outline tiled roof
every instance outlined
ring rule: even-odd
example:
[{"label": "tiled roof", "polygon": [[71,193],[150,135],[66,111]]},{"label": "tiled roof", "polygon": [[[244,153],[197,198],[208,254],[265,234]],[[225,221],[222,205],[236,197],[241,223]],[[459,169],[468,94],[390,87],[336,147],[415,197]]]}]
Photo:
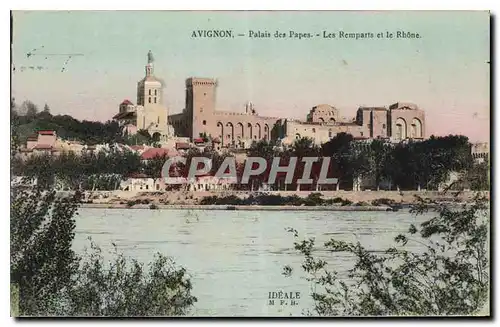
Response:
[{"label": "tiled roof", "polygon": [[189,149],[190,147],[189,143],[179,142],[177,143],[176,144],[176,149]]},{"label": "tiled roof", "polygon": [[209,172],[209,173],[202,174],[194,176],[197,178],[204,177],[212,177],[216,176],[214,174]]},{"label": "tiled roof", "polygon": [[144,148],[144,146],[142,145],[134,145],[130,146],[131,149],[135,151],[143,150]]},{"label": "tiled roof", "polygon": [[174,149],[170,149],[168,152],[168,156],[171,157],[175,157],[179,155],[178,151],[177,151]]},{"label": "tiled roof", "polygon": [[202,138],[196,138],[192,141],[195,143],[205,143],[205,140]]},{"label": "tiled roof", "polygon": [[134,117],[136,113],[131,111],[127,112],[125,112],[119,113],[114,116],[113,115],[113,119],[119,119],[130,118]]},{"label": "tiled roof", "polygon": [[51,130],[53,131],[45,130],[41,130],[43,131],[38,131],[38,134],[43,135],[55,135],[55,131]]},{"label": "tiled roof", "polygon": [[144,160],[149,160],[154,158],[158,156],[159,157],[160,157],[168,155],[168,150],[164,148],[150,148],[142,153],[141,155],[141,159]]},{"label": "tiled roof", "polygon": [[121,104],[133,105],[133,104],[130,100],[126,99],[120,104],[123,105]]}]

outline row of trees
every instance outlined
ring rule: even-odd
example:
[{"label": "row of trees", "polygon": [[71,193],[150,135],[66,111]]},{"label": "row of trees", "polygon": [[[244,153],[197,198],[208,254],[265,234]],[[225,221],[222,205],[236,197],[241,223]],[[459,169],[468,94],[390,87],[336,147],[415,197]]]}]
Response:
[{"label": "row of trees", "polygon": [[154,170],[160,170],[164,159],[158,158],[147,163],[142,162],[139,154],[129,151],[121,151],[115,147],[111,146],[109,150],[105,149],[98,152],[82,152],[80,155],[73,152],[63,152],[57,156],[47,155],[49,154],[31,156],[25,160],[17,157],[12,160],[12,170],[14,175],[37,180],[37,185],[46,189],[55,187],[57,182],[61,187],[75,190],[113,190],[118,188],[121,180],[133,173],[143,172],[149,175],[155,175]]},{"label": "row of trees", "polygon": [[[432,137],[425,141],[404,143],[393,145],[376,139],[369,143],[356,141],[350,134],[341,133],[319,147],[311,139],[305,138],[297,140],[289,147],[281,147],[272,142],[262,141],[253,144],[247,153],[248,157],[257,157],[266,158],[267,168],[263,174],[252,176],[248,184],[236,184],[236,188],[242,190],[256,190],[267,182],[274,158],[280,158],[280,166],[288,165],[292,157],[297,157],[297,164],[291,184],[284,184],[285,173],[279,173],[272,188],[283,190],[306,190],[353,189],[358,178],[371,178],[378,190],[383,183],[391,189],[412,190],[422,188],[434,191],[449,178],[451,172],[459,172],[465,182],[458,186],[477,190],[489,189],[489,169],[488,162],[476,163],[471,156],[469,140],[463,136]],[[117,189],[121,180],[134,173],[143,173],[150,177],[157,179],[162,177],[162,168],[167,157],[157,157],[145,162],[141,160],[139,154],[129,151],[121,151],[111,145],[110,150],[103,150],[97,153],[85,152],[79,155],[70,152],[55,156],[33,156],[24,161],[19,159],[13,161],[14,174],[38,179],[43,185],[53,185],[54,181],[58,180],[71,189],[99,189],[110,190]],[[312,185],[297,185],[297,180],[302,177],[306,165],[300,160],[305,157],[327,157],[331,158],[327,177],[339,179],[338,185],[316,185],[320,175],[322,161],[314,163],[311,170]],[[178,164],[171,169],[181,176],[187,176],[192,157],[204,156],[212,159],[212,167],[211,174],[215,174],[227,156],[232,156],[227,152],[222,154],[209,149],[201,150],[195,147],[185,154],[186,164]],[[236,163],[237,174],[241,177],[244,167],[244,163]]]},{"label": "row of trees", "polygon": [[[468,187],[475,189],[485,189],[489,188],[488,177],[488,163],[476,164],[472,158],[468,138],[464,136],[451,135],[444,137],[432,137],[424,141],[394,144],[375,139],[370,142],[356,141],[350,134],[340,133],[322,146],[315,145],[311,139],[303,138],[295,141],[290,147],[284,148],[275,146],[265,141],[253,144],[249,152],[249,156],[265,157],[269,164],[273,157],[280,157],[282,165],[287,165],[291,157],[298,157],[298,162],[304,157],[331,157],[329,176],[339,178],[339,184],[335,187],[343,189],[353,189],[353,183],[356,179],[370,177],[374,179],[375,188],[379,189],[383,181],[392,189],[414,190],[419,188],[436,189],[449,178],[451,172],[458,172],[468,178]],[[291,187],[295,186],[296,179],[301,178],[305,163],[298,164]],[[313,167],[311,172],[313,179],[317,180],[322,163],[316,163]],[[254,179],[257,184],[264,183],[269,172],[269,167],[265,174]],[[314,184],[311,188],[318,188]]]},{"label": "row of trees", "polygon": [[[281,166],[288,166],[292,157],[298,158],[291,185],[284,184],[285,172],[278,173],[272,188],[282,190],[309,190],[345,189],[353,189],[355,180],[359,178],[373,178],[375,187],[379,189],[384,182],[390,189],[411,190],[422,188],[434,190],[447,181],[453,171],[459,173],[464,181],[458,187],[480,190],[489,189],[488,162],[476,163],[471,155],[468,137],[452,135],[444,137],[432,137],[425,141],[394,144],[374,139],[370,143],[354,140],[351,134],[341,133],[319,147],[310,138],[300,138],[288,147],[279,146],[275,143],[264,140],[254,143],[248,151],[246,156],[265,158],[268,165],[264,173],[251,177],[248,184],[239,184],[235,187],[242,190],[255,190],[268,182],[272,163],[275,158],[279,158]],[[305,168],[304,157],[330,157],[330,164],[327,177],[339,179],[338,185],[318,185],[322,163],[318,161],[312,165],[311,176],[314,185],[298,185],[296,180],[301,179]],[[177,168],[178,175],[186,176],[193,157],[203,155],[212,159],[212,174],[218,171],[223,161],[230,153],[220,154],[211,150],[203,151],[192,149],[186,155],[186,164]],[[236,168],[237,173],[240,177],[244,169],[244,163],[237,163]]]}]

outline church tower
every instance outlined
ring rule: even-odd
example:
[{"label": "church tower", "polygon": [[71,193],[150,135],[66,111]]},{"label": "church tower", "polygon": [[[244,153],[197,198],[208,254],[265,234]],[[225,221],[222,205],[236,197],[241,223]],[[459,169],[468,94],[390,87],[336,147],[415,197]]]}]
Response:
[{"label": "church tower", "polygon": [[142,80],[138,82],[137,95],[137,104],[145,107],[151,104],[163,104],[163,90],[164,84],[162,80],[154,76],[154,59],[153,55],[151,51],[149,51],[147,57],[147,64],[145,67],[145,76]]},{"label": "church tower", "polygon": [[168,123],[168,109],[163,105],[164,101],[163,97],[164,81],[154,75],[154,58],[151,49],[147,55],[147,63],[145,67],[145,77],[138,82],[137,87],[137,103],[138,107],[137,114],[137,130],[143,129],[148,131],[151,136],[159,141],[161,140],[165,140],[171,133]]}]

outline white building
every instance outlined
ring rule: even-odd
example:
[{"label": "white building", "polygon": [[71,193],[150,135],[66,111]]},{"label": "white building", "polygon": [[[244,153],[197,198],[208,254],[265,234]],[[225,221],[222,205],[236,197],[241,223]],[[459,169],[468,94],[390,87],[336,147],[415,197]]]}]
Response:
[{"label": "white building", "polygon": [[208,175],[203,176],[199,176],[195,178],[190,181],[188,191],[218,191],[229,190],[232,188],[233,180],[225,178],[218,178],[214,176]]},{"label": "white building", "polygon": [[152,191],[150,192],[156,191],[160,191],[164,189],[164,184],[161,179],[157,179],[151,178],[144,174],[134,174],[129,177],[125,180],[120,183],[120,189],[126,191],[140,191],[145,192]]}]

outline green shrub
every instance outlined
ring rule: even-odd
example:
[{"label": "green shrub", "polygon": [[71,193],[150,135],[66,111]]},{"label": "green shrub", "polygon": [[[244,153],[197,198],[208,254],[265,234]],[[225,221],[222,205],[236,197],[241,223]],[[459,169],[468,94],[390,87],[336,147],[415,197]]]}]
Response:
[{"label": "green shrub", "polygon": [[192,285],[185,269],[176,267],[175,263],[172,259],[157,253],[153,262],[149,263],[149,269],[145,269],[143,264],[134,259],[129,259],[115,249],[111,261],[104,260],[101,249],[92,243],[91,253],[85,253],[82,266],[76,275],[75,284],[60,294],[60,302],[66,304],[56,309],[55,316],[111,317],[136,317],[185,315],[197,300],[191,293]]},{"label": "green shrub", "polygon": [[384,205],[391,206],[395,204],[395,201],[391,199],[383,198],[378,198],[380,199],[376,199],[371,202],[373,204],[371,205],[377,206]]},{"label": "green shrub", "polygon": [[342,201],[342,206],[352,205],[353,202],[347,199],[343,200]]},{"label": "green shrub", "polygon": [[[489,287],[491,279],[489,257],[489,200],[478,194],[473,201],[458,209],[419,198],[418,203],[412,206],[411,213],[416,215],[432,213],[432,217],[418,226],[410,225],[407,233],[398,235],[393,246],[383,251],[363,247],[360,242],[352,243],[333,238],[317,246],[314,237],[301,239],[297,230],[288,228],[295,238],[294,247],[304,258],[301,266],[305,279],[311,283],[311,297],[315,303],[310,315],[333,316],[455,316],[488,314]],[[337,269],[337,265],[329,265],[330,260],[338,257],[340,253],[347,254],[354,258],[352,266],[346,271]],[[285,266],[282,273],[286,276],[290,276],[294,270],[292,266]],[[318,255],[319,248],[333,257]]]},{"label": "green shrub", "polygon": [[322,205],[326,202],[322,199],[322,194],[317,192],[315,193],[311,193],[304,199],[303,199],[302,203],[307,206],[315,206]]}]

